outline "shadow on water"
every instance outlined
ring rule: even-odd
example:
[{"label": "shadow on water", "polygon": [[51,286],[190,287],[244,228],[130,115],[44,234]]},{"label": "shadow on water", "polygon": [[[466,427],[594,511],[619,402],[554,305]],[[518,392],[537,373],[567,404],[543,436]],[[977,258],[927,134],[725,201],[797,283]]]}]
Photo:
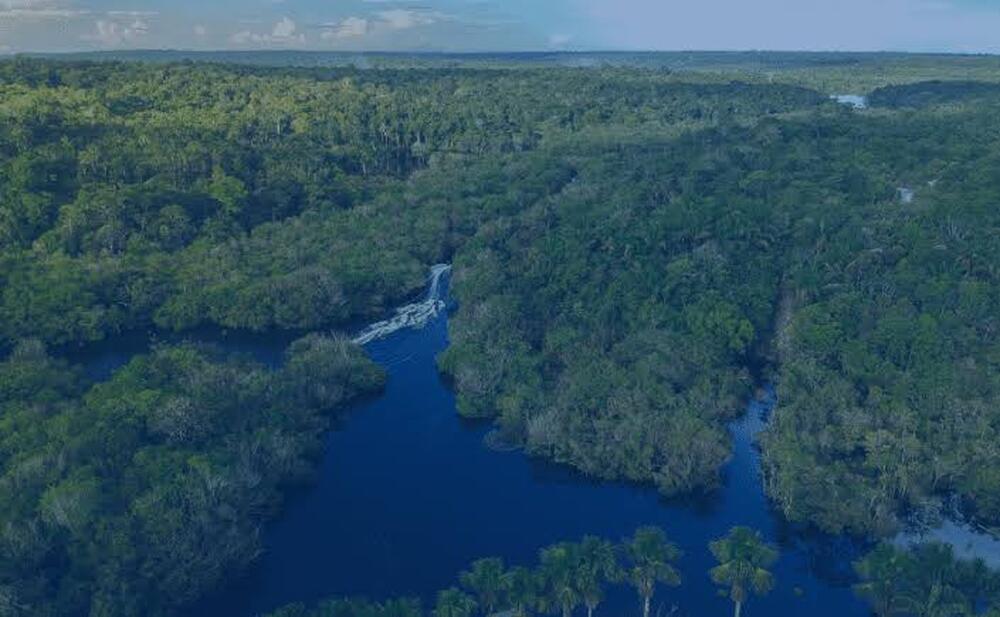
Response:
[{"label": "shadow on water", "polygon": [[[259,615],[291,602],[313,602],[332,596],[417,596],[429,607],[437,591],[455,584],[458,573],[476,558],[497,554],[511,564],[533,564],[540,546],[592,533],[618,541],[646,523],[661,525],[686,553],[680,564],[685,581],[680,589],[660,589],[655,602],[666,615],[676,606],[678,615],[724,615],[732,611],[727,599],[718,595],[707,574],[713,563],[706,544],[735,525],[755,526],[782,547],[782,560],[774,567],[779,586],[770,596],[749,602],[748,615],[866,616],[865,608],[850,592],[850,564],[860,549],[849,539],[801,532],[781,523],[762,492],[759,455],[754,441],[775,403],[773,389],[748,405],[748,413],[731,425],[735,455],[725,471],[724,488],[705,497],[666,500],[652,488],[590,480],[564,467],[530,459],[520,452],[502,452],[483,446],[490,426],[462,420],[456,413],[454,396],[436,369],[435,356],[447,347],[447,316],[442,312],[418,330],[400,330],[365,346],[373,358],[385,367],[390,377],[383,395],[352,408],[338,430],[331,432],[315,484],[291,496],[281,517],[269,525],[265,536],[266,552],[244,577],[191,611],[191,617]],[[598,614],[637,614],[639,609],[633,593],[623,588],[613,590]]]}]

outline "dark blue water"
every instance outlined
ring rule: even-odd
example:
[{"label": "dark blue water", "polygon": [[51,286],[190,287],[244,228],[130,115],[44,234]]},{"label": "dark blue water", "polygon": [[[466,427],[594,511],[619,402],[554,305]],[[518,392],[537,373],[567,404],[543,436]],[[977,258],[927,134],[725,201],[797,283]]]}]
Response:
[{"label": "dark blue water", "polygon": [[[850,563],[859,549],[848,539],[807,534],[784,526],[771,511],[761,489],[758,454],[752,443],[774,403],[771,392],[749,405],[747,416],[732,427],[736,455],[726,470],[726,487],[709,498],[693,501],[665,501],[652,489],[590,481],[562,467],[534,462],[521,453],[492,451],[482,444],[488,427],[466,423],[456,415],[454,398],[436,371],[435,356],[447,347],[447,320],[443,315],[419,331],[403,331],[366,347],[373,358],[387,368],[390,377],[383,396],[354,408],[329,439],[316,484],[291,496],[281,517],[270,525],[266,538],[266,553],[245,577],[192,612],[195,617],[250,617],[292,602],[312,602],[332,596],[419,596],[429,607],[437,590],[454,585],[458,573],[477,557],[498,555],[511,564],[533,565],[539,547],[591,533],[619,541],[645,523],[660,525],[686,553],[680,564],[685,580],[681,588],[659,590],[653,604],[666,616],[676,606],[678,615],[727,615],[732,609],[727,599],[718,596],[706,573],[713,564],[706,544],[738,524],[756,527],[782,548],[782,559],[774,568],[779,586],[768,597],[749,601],[745,615],[866,616],[867,612],[850,591]],[[640,612],[633,592],[615,589],[597,614],[634,615]]]}]

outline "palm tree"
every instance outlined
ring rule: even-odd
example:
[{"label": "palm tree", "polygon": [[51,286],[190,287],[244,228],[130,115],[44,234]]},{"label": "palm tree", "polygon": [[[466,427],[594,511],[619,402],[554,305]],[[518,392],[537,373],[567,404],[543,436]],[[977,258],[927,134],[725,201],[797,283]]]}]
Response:
[{"label": "palm tree", "polygon": [[614,546],[610,541],[592,536],[585,536],[579,546],[579,559],[577,575],[577,587],[587,609],[587,616],[592,617],[597,607],[604,598],[603,582],[616,582],[621,579],[621,568],[617,560]]},{"label": "palm tree", "polygon": [[524,567],[516,567],[504,574],[504,589],[508,605],[512,608],[514,617],[527,617],[529,610],[537,603],[540,584],[539,578],[534,571]]},{"label": "palm tree", "polygon": [[504,565],[502,559],[494,557],[480,559],[472,563],[470,570],[460,574],[460,583],[477,596],[479,606],[487,616],[494,612],[501,597],[504,587]]},{"label": "palm tree", "polygon": [[563,617],[570,617],[580,601],[580,597],[575,578],[579,560],[579,551],[577,546],[571,543],[565,542],[543,549],[540,554],[539,572],[544,585],[545,593],[542,598],[547,606],[556,606],[560,608]]},{"label": "palm tree", "polygon": [[908,556],[888,544],[883,544],[854,564],[854,568],[861,582],[853,586],[855,594],[869,602],[875,615],[879,617],[890,617],[901,612],[904,599],[901,585],[908,567]]},{"label": "palm tree", "polygon": [[627,576],[642,600],[643,617],[649,617],[651,602],[657,583],[662,583],[672,586],[678,586],[681,582],[680,574],[672,564],[681,557],[682,553],[675,545],[668,540],[665,533],[658,527],[647,526],[639,528],[631,539],[626,541],[624,547],[628,561]]},{"label": "palm tree", "polygon": [[[369,605],[374,609],[374,613],[382,617],[422,617],[423,613],[419,600],[411,598],[400,598],[398,599],[390,599],[381,604]],[[362,611],[362,615],[367,614]]]},{"label": "palm tree", "polygon": [[729,595],[735,606],[734,617],[740,617],[743,605],[747,600],[751,591],[757,595],[762,596],[770,592],[774,586],[774,577],[767,569],[778,559],[778,551],[766,543],[759,532],[746,527],[734,527],[726,536],[710,543],[710,550],[720,564],[711,570],[711,578],[717,585],[729,587]]},{"label": "palm tree", "polygon": [[433,612],[433,617],[471,617],[476,608],[476,602],[472,597],[457,588],[453,587],[439,592],[437,598],[436,606]]}]

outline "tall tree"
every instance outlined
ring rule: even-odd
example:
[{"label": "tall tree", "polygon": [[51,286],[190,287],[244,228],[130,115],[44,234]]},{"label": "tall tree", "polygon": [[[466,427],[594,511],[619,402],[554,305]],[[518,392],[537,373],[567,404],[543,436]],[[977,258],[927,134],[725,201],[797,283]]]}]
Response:
[{"label": "tall tree", "polygon": [[458,588],[453,587],[448,589],[440,591],[438,594],[435,608],[433,612],[434,617],[470,617],[474,612],[476,608],[476,603],[473,598]]},{"label": "tall tree", "polygon": [[576,583],[576,577],[579,560],[579,549],[577,545],[568,542],[565,542],[543,549],[540,554],[539,572],[544,583],[544,598],[546,606],[554,606],[560,609],[563,617],[570,617],[580,602],[580,595]]},{"label": "tall tree", "polygon": [[648,526],[638,528],[633,537],[625,542],[624,548],[628,562],[626,573],[629,580],[636,589],[642,601],[643,617],[649,617],[652,599],[658,582],[675,587],[681,585],[681,576],[673,565],[683,554],[667,537],[660,527]]},{"label": "tall tree", "polygon": [[883,544],[854,564],[854,568],[860,580],[853,588],[855,593],[870,604],[874,613],[879,617],[890,617],[902,612],[904,601],[903,581],[909,566],[907,556],[889,544]]},{"label": "tall tree", "polygon": [[530,569],[520,566],[512,569],[504,574],[504,590],[507,604],[511,607],[515,617],[527,617],[531,609],[537,604],[540,584],[540,576]]},{"label": "tall tree", "polygon": [[730,599],[734,602],[734,616],[740,617],[743,605],[752,593],[762,596],[770,592],[775,584],[773,574],[767,570],[778,558],[778,551],[766,543],[758,531],[745,527],[734,527],[726,536],[710,543],[710,550],[720,564],[710,571],[712,581],[721,586],[728,587]]},{"label": "tall tree", "polygon": [[579,561],[577,571],[577,586],[587,610],[588,617],[593,617],[594,612],[604,597],[604,583],[621,581],[622,571],[617,559],[614,545],[610,541],[593,536],[585,536],[579,546]]},{"label": "tall tree", "polygon": [[376,615],[379,617],[423,617],[423,612],[419,600],[411,598],[392,598],[376,606]]},{"label": "tall tree", "polygon": [[460,583],[476,595],[480,609],[487,615],[492,614],[495,610],[502,595],[504,587],[504,565],[502,559],[496,557],[479,559],[473,562],[469,571],[460,574]]}]

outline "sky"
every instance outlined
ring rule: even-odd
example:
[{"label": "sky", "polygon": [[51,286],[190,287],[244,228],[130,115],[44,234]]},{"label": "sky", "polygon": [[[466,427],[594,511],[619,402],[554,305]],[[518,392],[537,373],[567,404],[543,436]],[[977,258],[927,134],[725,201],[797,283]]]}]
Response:
[{"label": "sky", "polygon": [[1000,54],[1000,0],[0,0],[0,53],[126,49],[258,50],[269,49],[424,51],[629,50],[743,50],[938,51]]}]

